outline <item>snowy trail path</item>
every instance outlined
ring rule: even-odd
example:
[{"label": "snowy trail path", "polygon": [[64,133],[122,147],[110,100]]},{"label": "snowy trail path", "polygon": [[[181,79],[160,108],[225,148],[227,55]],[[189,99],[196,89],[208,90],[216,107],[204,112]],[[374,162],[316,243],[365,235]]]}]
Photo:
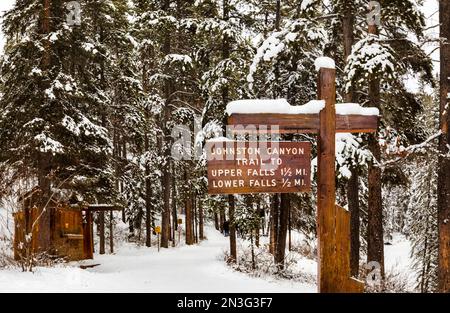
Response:
[{"label": "snowy trail path", "polygon": [[158,253],[155,248],[136,247],[130,244],[120,248],[117,254],[113,255],[95,256],[95,260],[88,263],[101,263],[98,267],[86,270],[79,269],[77,263],[70,264],[73,266],[61,266],[54,268],[38,268],[35,273],[23,273],[16,270],[0,270],[0,291],[12,292],[16,291],[29,292],[174,292],[203,292],[207,293],[212,292],[315,292],[315,285],[250,277],[242,273],[235,272],[226,266],[221,258],[228,245],[228,238],[224,238],[221,234],[213,229],[207,228],[208,239],[197,246],[163,249]]}]

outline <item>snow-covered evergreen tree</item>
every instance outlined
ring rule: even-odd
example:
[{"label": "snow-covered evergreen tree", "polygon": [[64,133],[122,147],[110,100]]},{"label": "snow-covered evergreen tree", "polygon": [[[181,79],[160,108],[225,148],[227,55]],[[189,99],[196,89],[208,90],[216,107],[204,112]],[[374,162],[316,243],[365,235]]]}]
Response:
[{"label": "snow-covered evergreen tree", "polygon": [[[104,114],[108,101],[104,88],[100,85],[98,60],[103,52],[97,44],[98,34],[92,32],[88,11],[81,26],[67,24],[68,12],[65,1],[55,1],[19,0],[13,9],[4,16],[3,30],[8,39],[1,69],[2,80],[1,119],[0,142],[4,145],[0,156],[2,164],[16,171],[21,171],[38,177],[41,189],[48,195],[50,186],[56,187],[64,181],[93,201],[104,201],[111,197],[112,185],[112,170],[110,160],[112,148]],[[101,17],[101,10],[94,16]]]}]

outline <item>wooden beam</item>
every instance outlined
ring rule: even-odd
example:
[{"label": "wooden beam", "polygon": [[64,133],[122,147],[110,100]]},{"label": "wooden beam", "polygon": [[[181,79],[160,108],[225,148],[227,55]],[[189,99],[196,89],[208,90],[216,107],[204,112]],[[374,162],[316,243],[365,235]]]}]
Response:
[{"label": "wooden beam", "polygon": [[325,108],[320,112],[318,150],[318,179],[317,183],[318,195],[317,200],[318,204],[317,211],[318,254],[318,288],[321,293],[337,292],[340,284],[338,280],[338,272],[336,256],[336,216],[335,193],[336,184],[335,171],[335,155],[336,113],[335,109],[336,93],[335,79],[336,73],[335,69],[321,68],[319,72],[318,95],[320,100],[325,100]]},{"label": "wooden beam", "polygon": [[[262,133],[272,132],[270,127],[278,126],[280,134],[318,133],[320,128],[320,119],[319,114],[232,114],[228,119],[228,125],[233,126],[240,126],[232,130],[235,133],[251,133],[255,131]],[[370,133],[375,132],[378,126],[379,116],[353,115],[336,115],[336,133],[361,133],[359,132]]]}]

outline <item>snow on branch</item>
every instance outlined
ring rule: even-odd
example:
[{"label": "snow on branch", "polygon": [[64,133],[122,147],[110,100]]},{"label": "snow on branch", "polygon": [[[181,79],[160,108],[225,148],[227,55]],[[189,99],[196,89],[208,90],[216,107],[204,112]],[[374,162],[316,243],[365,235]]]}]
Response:
[{"label": "snow on branch", "polygon": [[401,151],[402,155],[394,159],[386,161],[381,163],[377,162],[379,167],[383,168],[402,160],[415,153],[422,152],[424,152],[424,149],[427,148],[432,141],[438,138],[443,134],[441,130],[438,131],[438,132],[432,135],[427,139],[424,142],[417,144],[409,146]]},{"label": "snow on branch", "polygon": [[43,152],[44,153],[49,152],[53,154],[54,155],[60,153],[64,151],[63,145],[59,142],[49,137],[46,134],[42,133],[35,136],[34,139],[39,145],[39,151]]},{"label": "snow on branch", "polygon": [[[274,32],[267,37],[258,48],[250,68],[247,80],[251,89],[254,81],[254,76],[261,63],[266,62],[274,62],[284,53],[289,53],[293,44],[301,44],[301,49],[303,53],[311,53],[318,46],[326,44],[327,34],[321,26],[304,19],[299,19],[288,24],[280,31]],[[316,43],[316,46],[311,46],[311,43]]]},{"label": "snow on branch", "polygon": [[394,78],[394,74],[398,70],[395,65],[397,63],[394,56],[395,52],[388,46],[384,44],[375,35],[369,35],[369,36],[357,42],[353,48],[352,53],[348,58],[345,70],[347,83],[346,86],[347,91],[351,87],[353,83],[360,84],[364,84],[369,77],[375,77],[393,80]]},{"label": "snow on branch", "polygon": [[188,67],[191,67],[193,62],[191,57],[187,55],[175,54],[170,54],[166,56],[163,63],[166,64],[177,64],[181,65],[182,69],[185,70],[187,66]]}]

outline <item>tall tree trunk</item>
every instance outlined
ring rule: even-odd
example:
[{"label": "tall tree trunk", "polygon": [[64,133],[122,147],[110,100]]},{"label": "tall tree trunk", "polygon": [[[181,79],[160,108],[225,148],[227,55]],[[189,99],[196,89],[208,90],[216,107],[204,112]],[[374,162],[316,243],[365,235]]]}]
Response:
[{"label": "tall tree trunk", "polygon": [[237,258],[237,252],[236,233],[236,229],[234,215],[235,217],[235,199],[233,195],[229,195],[228,197],[229,209],[229,227],[230,249],[230,262],[236,262]]},{"label": "tall tree trunk", "polygon": [[276,250],[278,232],[279,224],[279,194],[274,194],[272,197],[271,205],[270,220],[270,239],[269,252],[274,255]]},{"label": "tall tree trunk", "polygon": [[[52,221],[52,213],[50,209],[46,207],[51,196],[51,180],[50,175],[52,167],[51,157],[50,153],[38,152],[37,158],[38,164],[38,171],[37,175],[39,188],[41,192],[38,203],[32,203],[44,211],[40,214],[39,223],[42,227],[42,229],[51,229]],[[41,32],[45,36],[51,33],[51,0],[44,0],[41,25]],[[50,251],[52,248],[52,240],[51,231],[39,231],[37,238],[33,238],[38,244],[38,251]],[[42,70],[44,71],[48,70],[51,64],[51,44],[48,39],[44,41],[44,48],[41,66]],[[50,81],[46,80],[42,84],[42,90],[45,90],[50,87]],[[27,255],[27,258],[32,258],[32,255]],[[34,250],[30,249],[30,253]],[[33,233],[32,229],[29,230]]]},{"label": "tall tree trunk", "polygon": [[[145,176],[146,174],[145,183],[145,198],[146,220],[146,246],[151,247],[152,224],[152,213],[153,209],[152,194],[152,188],[150,176],[150,167],[147,160],[145,167]],[[145,151],[149,151],[149,139],[147,135],[145,135]]]},{"label": "tall tree trunk", "polygon": [[98,216],[99,236],[99,254],[105,254],[105,211],[100,211]]},{"label": "tall tree trunk", "polygon": [[351,168],[351,176],[348,182],[347,187],[347,193],[348,205],[350,213],[350,265],[351,275],[354,277],[358,277],[359,273],[360,249],[360,225],[359,202],[359,186],[358,179],[359,177],[357,168]]},{"label": "tall tree trunk", "polygon": [[292,209],[289,205],[288,218],[288,250],[291,251],[292,251],[292,236],[291,232],[292,228]]},{"label": "tall tree trunk", "polygon": [[205,239],[204,234],[204,216],[203,205],[201,201],[199,199],[198,201],[198,209],[199,215],[198,220],[199,218],[199,237],[200,241],[204,240]]},{"label": "tall tree trunk", "polygon": [[219,231],[220,231],[220,227],[219,214],[218,216],[217,212],[214,212],[214,219],[215,229]]},{"label": "tall tree trunk", "polygon": [[[170,215],[171,207],[170,203],[171,197],[171,151],[170,147],[171,139],[171,133],[168,125],[171,118],[170,100],[173,90],[173,85],[172,80],[166,79],[164,83],[165,104],[164,109],[163,127],[164,137],[163,153],[165,160],[162,171],[163,205],[161,227],[161,247],[165,248],[169,248],[170,232]],[[165,39],[162,49],[163,55],[169,55],[171,52],[171,31],[166,30]],[[164,0],[163,9],[167,13],[170,7],[170,0]]]},{"label": "tall tree trunk", "polygon": [[177,200],[176,202],[177,196],[176,184],[175,182],[176,174],[175,163],[172,163],[172,246],[175,247],[176,243],[176,233],[178,225],[177,208]]},{"label": "tall tree trunk", "polygon": [[[359,202],[359,174],[356,166],[352,166],[351,171],[351,176],[347,184],[347,200],[350,213],[350,263],[351,275],[358,278],[360,255],[359,251],[360,249],[360,225]],[[354,41],[354,16],[353,14],[355,6],[354,0],[346,0],[344,4],[344,11],[342,24],[343,28],[344,60],[346,64],[348,58],[351,54]],[[357,98],[352,87],[345,95],[345,101],[349,103],[353,103],[357,102]]]},{"label": "tall tree trunk", "polygon": [[[145,209],[146,231],[146,246],[151,248],[152,224],[152,213],[153,209],[152,194],[152,186],[150,176],[150,160],[145,160]],[[149,73],[148,72],[149,68],[146,59],[148,55],[143,55],[143,60],[142,83],[145,94],[149,91],[148,80]],[[144,150],[147,154],[150,150],[150,141],[147,130],[144,135]],[[150,119],[150,115],[148,111],[149,110],[145,110],[145,119],[148,124]],[[123,220],[125,223],[125,210],[123,210]]]},{"label": "tall tree trunk", "polygon": [[[260,243],[260,230],[262,222],[261,222],[256,226],[255,233],[255,244],[259,249]],[[259,219],[261,215],[261,201],[259,198],[257,201],[257,210],[256,212]]]},{"label": "tall tree trunk", "polygon": [[281,24],[281,0],[277,0],[276,3],[276,8],[275,25],[275,30],[278,31],[280,30]]},{"label": "tall tree trunk", "polygon": [[198,243],[198,227],[197,210],[197,204],[195,194],[194,192],[192,198],[193,214],[194,212],[193,217],[194,235],[194,242],[197,243]]},{"label": "tall tree trunk", "polygon": [[[383,226],[382,197],[381,174],[381,170],[374,160],[369,163],[368,186],[369,191],[368,200],[368,215],[367,238],[367,261],[372,262],[374,261],[379,263],[381,267],[381,273],[384,278],[384,249]],[[380,80],[378,79],[372,78],[369,83],[369,102],[371,107],[380,108],[381,99],[380,94]],[[378,131],[377,133],[369,135],[369,149],[377,162],[381,160],[381,151],[378,139]],[[374,25],[369,27],[369,32],[376,35],[378,34],[377,27]]]},{"label": "tall tree trunk", "polygon": [[113,254],[114,252],[114,215],[112,209],[109,213],[109,237],[110,253]]},{"label": "tall tree trunk", "polygon": [[224,207],[220,207],[219,210],[219,226],[220,232],[222,232],[223,234],[224,228],[224,224],[226,220],[225,208]]},{"label": "tall tree trunk", "polygon": [[[40,152],[39,155],[38,165],[39,169],[38,178],[38,183],[41,191],[42,199],[41,203],[38,205],[45,205],[51,195],[51,184],[50,180],[48,176],[50,167],[50,157],[48,153]],[[43,12],[42,17],[42,23],[41,27],[43,35],[48,35],[51,31],[50,23],[51,19],[51,0],[44,0]],[[44,48],[42,60],[42,68],[45,72],[50,67],[51,59],[51,44],[49,40],[44,40]],[[42,88],[46,89],[47,85]],[[45,84],[48,85],[47,81]]]},{"label": "tall tree trunk", "polygon": [[289,215],[290,201],[290,194],[281,194],[281,200],[279,222],[275,257],[275,263],[279,271],[284,269],[284,265],[286,246],[286,242],[287,236]]},{"label": "tall tree trunk", "polygon": [[[193,209],[192,192],[190,188],[187,188],[185,194],[185,212],[186,244],[190,245],[194,244],[195,239],[194,238],[193,214]],[[187,185],[189,185],[189,175],[188,170],[185,169],[185,180]]]},{"label": "tall tree trunk", "polygon": [[450,293],[450,155],[449,147],[450,143],[450,133],[449,129],[450,123],[450,103],[449,99],[450,89],[450,4],[448,0],[439,0],[440,20],[441,25],[440,30],[440,37],[446,41],[441,42],[440,59],[440,128],[443,133],[440,137],[439,144],[440,153],[438,169],[438,217],[439,239],[439,267],[438,288],[440,292]]}]

